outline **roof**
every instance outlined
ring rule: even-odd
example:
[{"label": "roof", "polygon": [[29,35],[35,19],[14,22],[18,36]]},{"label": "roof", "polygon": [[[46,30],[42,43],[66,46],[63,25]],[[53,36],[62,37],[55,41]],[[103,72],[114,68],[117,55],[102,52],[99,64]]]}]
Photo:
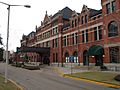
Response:
[{"label": "roof", "polygon": [[89,8],[90,13],[90,17],[92,17],[98,15],[98,14],[102,14],[102,10],[97,10]]},{"label": "roof", "polygon": [[60,10],[52,16],[52,19],[58,16],[62,16],[64,19],[68,19],[71,18],[72,13],[73,11],[68,7],[63,8],[62,10]]}]

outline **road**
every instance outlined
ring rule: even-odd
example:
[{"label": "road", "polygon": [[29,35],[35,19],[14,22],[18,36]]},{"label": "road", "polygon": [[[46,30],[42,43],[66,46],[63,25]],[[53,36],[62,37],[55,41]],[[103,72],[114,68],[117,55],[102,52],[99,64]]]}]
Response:
[{"label": "road", "polygon": [[[42,70],[33,71],[20,68],[17,68],[12,66],[8,66],[8,78],[13,80],[18,83],[26,89],[24,90],[119,90],[117,89],[116,89],[109,87],[104,86],[91,83],[77,80],[73,80],[68,78],[65,78],[60,76],[55,72],[53,71],[52,67],[48,67],[48,66],[41,69]],[[4,75],[5,65],[4,63],[0,63],[0,73]]]}]

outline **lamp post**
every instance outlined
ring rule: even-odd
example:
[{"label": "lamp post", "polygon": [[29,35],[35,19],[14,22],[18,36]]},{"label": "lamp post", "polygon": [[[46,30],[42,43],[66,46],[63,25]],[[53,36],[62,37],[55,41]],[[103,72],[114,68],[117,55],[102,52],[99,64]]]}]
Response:
[{"label": "lamp post", "polygon": [[32,7],[29,5],[12,5],[7,3],[1,2],[0,3],[8,6],[7,10],[8,8],[8,16],[7,29],[7,35],[6,48],[6,61],[5,74],[5,83],[7,83],[7,78],[8,80],[7,76],[8,70],[8,48],[9,34],[9,29],[10,15],[10,7],[13,6],[22,6],[28,8]]}]

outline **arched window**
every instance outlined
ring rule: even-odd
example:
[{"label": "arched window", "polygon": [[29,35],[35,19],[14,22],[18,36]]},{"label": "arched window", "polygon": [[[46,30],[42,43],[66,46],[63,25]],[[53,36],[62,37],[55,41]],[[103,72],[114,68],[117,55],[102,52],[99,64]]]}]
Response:
[{"label": "arched window", "polygon": [[66,63],[69,62],[69,53],[67,52],[66,51],[65,56]]},{"label": "arched window", "polygon": [[76,50],[73,54],[74,58],[74,62],[77,63],[78,63],[78,54]]},{"label": "arched window", "polygon": [[109,23],[108,28],[108,37],[113,37],[118,35],[118,27],[117,22],[113,21]]}]

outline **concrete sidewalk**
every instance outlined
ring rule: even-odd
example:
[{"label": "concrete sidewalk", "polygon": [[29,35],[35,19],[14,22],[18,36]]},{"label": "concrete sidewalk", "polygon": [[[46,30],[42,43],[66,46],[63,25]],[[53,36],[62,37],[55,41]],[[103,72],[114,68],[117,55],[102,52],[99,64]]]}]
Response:
[{"label": "concrete sidewalk", "polygon": [[62,67],[52,66],[54,70],[58,72],[61,76],[65,74],[68,74],[80,72],[88,72],[88,70],[86,70],[76,69],[72,67],[73,68],[69,67]]},{"label": "concrete sidewalk", "polygon": [[[83,70],[85,69],[76,68],[72,67],[73,68],[69,67],[62,67],[52,66],[54,69],[55,70],[59,73],[64,74],[68,74],[82,72],[91,72],[92,70],[87,69]],[[116,73],[120,74],[120,72],[118,71],[103,71],[99,70],[99,71],[103,72]],[[97,71],[98,70],[93,70],[93,71]]]}]

